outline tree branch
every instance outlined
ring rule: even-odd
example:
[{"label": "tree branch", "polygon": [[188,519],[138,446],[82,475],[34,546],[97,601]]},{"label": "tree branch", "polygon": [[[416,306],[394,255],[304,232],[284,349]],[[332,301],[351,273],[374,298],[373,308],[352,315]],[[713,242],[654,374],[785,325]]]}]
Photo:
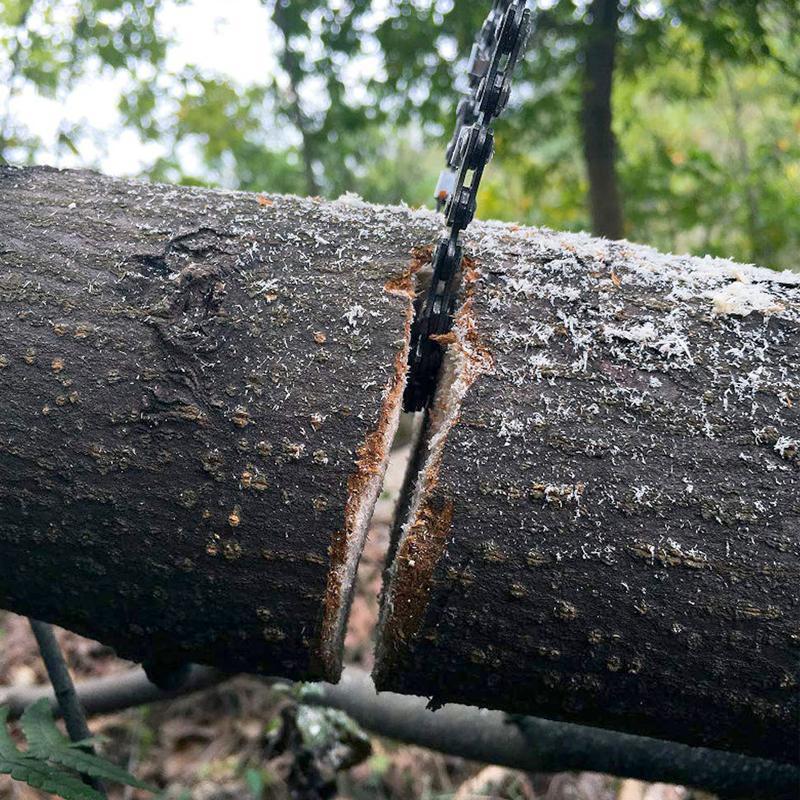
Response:
[{"label": "tree branch", "polygon": [[[341,709],[372,733],[468,759],[529,771],[546,772],[589,770],[652,781],[686,784],[731,798],[759,796],[792,799],[800,776],[800,770],[789,765],[703,748],[694,748],[664,741],[528,717],[512,718],[503,713],[452,704],[433,712],[426,708],[427,699],[387,693],[376,694],[372,681],[363,670],[347,668],[339,684],[305,684],[300,696],[305,704]],[[141,667],[119,675],[83,681],[76,686],[78,695],[88,715],[100,715],[193,693],[218,684],[231,677],[209,667],[193,666],[187,683],[177,691],[163,692],[149,682]],[[0,691],[0,705],[9,705],[11,718],[17,718],[28,705],[43,697],[50,697],[56,714],[58,706],[50,688],[11,687]],[[284,683],[282,678],[265,678],[269,683]]]}]

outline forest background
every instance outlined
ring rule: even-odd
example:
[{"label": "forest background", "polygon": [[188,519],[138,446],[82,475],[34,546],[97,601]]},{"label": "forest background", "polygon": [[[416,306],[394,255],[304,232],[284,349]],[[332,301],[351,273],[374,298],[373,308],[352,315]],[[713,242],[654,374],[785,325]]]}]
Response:
[{"label": "forest background", "polygon": [[[0,0],[0,156],[9,163],[98,168],[108,173],[170,182],[330,197],[353,191],[371,202],[430,204],[459,95],[466,85],[465,59],[489,4],[470,0],[231,0]],[[800,17],[797,0],[541,0],[533,4],[534,32],[506,114],[497,124],[497,154],[485,178],[479,201],[479,216],[631,239],[668,251],[720,255],[777,268],[799,268],[800,224]]]}]

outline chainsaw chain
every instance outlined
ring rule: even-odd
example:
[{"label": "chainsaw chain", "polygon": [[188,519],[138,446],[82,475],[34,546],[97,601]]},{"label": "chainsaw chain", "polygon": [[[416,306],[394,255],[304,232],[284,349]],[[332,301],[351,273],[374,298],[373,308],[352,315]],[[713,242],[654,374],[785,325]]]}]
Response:
[{"label": "chainsaw chain", "polygon": [[530,12],[525,6],[525,0],[495,0],[473,47],[469,62],[469,93],[458,103],[455,130],[447,149],[447,166],[441,175],[436,190],[437,209],[444,212],[446,230],[433,251],[430,286],[415,299],[415,316],[411,331],[408,379],[404,395],[404,411],[418,411],[428,408],[432,400],[443,353],[439,338],[452,328],[463,253],[459,240],[461,231],[469,225],[476,212],[478,190],[483,173],[494,152],[494,134],[491,124],[506,108],[510,94],[511,78],[530,31]]}]

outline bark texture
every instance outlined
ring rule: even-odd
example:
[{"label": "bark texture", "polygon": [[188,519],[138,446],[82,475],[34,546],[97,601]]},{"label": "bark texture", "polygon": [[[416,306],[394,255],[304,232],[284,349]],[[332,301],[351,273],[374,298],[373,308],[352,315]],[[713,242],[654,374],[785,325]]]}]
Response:
[{"label": "bark texture", "polygon": [[412,244],[432,239],[435,222],[406,210],[373,208],[352,200],[332,203],[130,183],[78,172],[0,167],[0,606],[60,624],[105,642],[132,659],[187,659],[228,669],[336,679],[352,579],[400,407],[411,305],[409,268]]},{"label": "bark texture", "polygon": [[800,275],[740,266],[720,260],[662,256],[649,248],[485,223],[476,227],[468,252],[474,260],[429,424],[417,484],[395,542],[383,602],[376,682],[380,689],[427,695],[434,703],[465,702],[791,761],[798,760],[798,661],[800,646]]}]

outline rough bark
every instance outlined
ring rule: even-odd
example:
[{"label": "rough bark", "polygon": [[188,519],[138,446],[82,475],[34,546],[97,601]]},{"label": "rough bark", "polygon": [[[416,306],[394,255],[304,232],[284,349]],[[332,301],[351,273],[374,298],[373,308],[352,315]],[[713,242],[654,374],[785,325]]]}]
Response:
[{"label": "rough bark", "polygon": [[229,669],[336,679],[353,575],[400,408],[411,306],[409,268],[412,244],[432,238],[435,222],[409,211],[355,205],[138,184],[77,172],[4,168],[0,169],[0,606],[60,624],[101,640],[132,659],[185,659]]},{"label": "rough bark", "polygon": [[798,710],[797,666],[800,653],[800,274],[776,273],[717,260],[662,256],[646,247],[486,224],[478,228],[468,250],[474,260],[425,439],[421,469],[404,524],[397,532],[383,600],[376,678],[378,688],[430,696],[434,703],[465,702],[796,762]]}]

